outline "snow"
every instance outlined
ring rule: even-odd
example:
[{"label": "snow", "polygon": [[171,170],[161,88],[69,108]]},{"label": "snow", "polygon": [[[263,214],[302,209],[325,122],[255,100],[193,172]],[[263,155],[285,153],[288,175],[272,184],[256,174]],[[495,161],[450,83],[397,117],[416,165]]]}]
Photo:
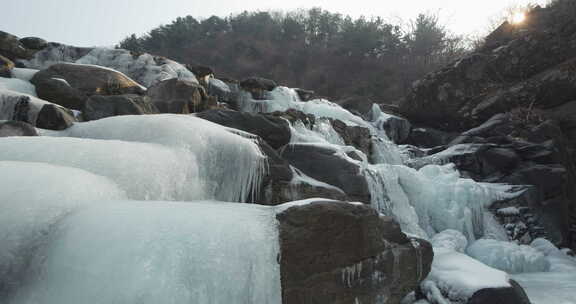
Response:
[{"label": "snow", "polygon": [[[140,186],[134,185],[136,191],[143,191],[148,196],[140,199],[169,200],[195,200],[204,199],[243,202],[259,193],[259,186],[267,168],[266,158],[261,152],[256,139],[253,135],[237,130],[224,127],[196,117],[187,115],[164,114],[158,115],[119,116],[83,123],[78,123],[63,131],[57,132],[43,132],[47,135],[97,139],[120,141],[115,149],[112,143],[107,152],[116,151],[123,156],[122,161],[132,161],[134,165],[139,164],[140,168],[126,168],[133,173],[142,170],[143,177],[134,177],[138,180],[150,179],[150,182],[143,182]],[[130,148],[130,143],[147,143],[147,155]],[[110,160],[103,163],[111,168],[119,165]],[[152,184],[156,185],[154,189],[144,189]],[[126,175],[126,185],[131,184],[130,179]],[[145,174],[157,170],[156,175]],[[131,151],[121,152],[125,147]],[[90,153],[87,144],[85,153]],[[105,157],[105,148],[100,156]],[[97,144],[106,145],[97,141]]]},{"label": "snow", "polygon": [[0,77],[0,91],[8,90],[37,97],[36,90],[34,85],[27,81],[15,78],[6,78]]},{"label": "snow", "polygon": [[64,217],[52,228],[53,233],[38,242],[50,242],[31,258],[28,270],[35,274],[15,291],[10,303],[38,303],[51,304],[74,303],[194,303],[204,304],[215,303],[281,303],[279,265],[276,260],[279,253],[277,225],[273,208],[253,205],[207,202],[182,203],[125,201],[106,203],[96,201]]},{"label": "snow", "polygon": [[149,54],[142,54],[136,55],[126,50],[120,49],[98,48],[94,48],[88,51],[65,45],[60,45],[56,46],[51,46],[35,54],[34,59],[19,61],[29,68],[41,69],[45,69],[54,64],[62,62],[95,65],[111,68],[125,74],[144,86],[149,87],[161,81],[173,78],[191,81],[197,83],[195,76],[184,66],[174,61],[161,57],[156,57]]},{"label": "snow", "polygon": [[512,242],[506,242],[489,239],[480,239],[470,245],[467,250],[467,254],[479,261],[494,268],[510,273],[539,272],[549,271],[550,265],[543,253],[534,248],[526,245],[519,245]]},{"label": "snow", "polygon": [[44,105],[51,103],[30,95],[0,88],[0,120],[24,120],[30,124],[35,125],[38,114]]},{"label": "snow", "polygon": [[455,302],[464,302],[472,296],[476,291],[487,288],[493,288],[510,287],[509,277],[505,272],[489,267],[474,259],[462,253],[454,251],[449,249],[434,247],[434,258],[431,271],[421,286],[429,301],[433,303],[452,303],[446,301],[449,300]]},{"label": "snow", "polygon": [[464,253],[468,245],[468,241],[464,235],[460,232],[455,230],[447,229],[435,235],[431,238],[430,242],[434,248],[441,248],[458,252]]}]

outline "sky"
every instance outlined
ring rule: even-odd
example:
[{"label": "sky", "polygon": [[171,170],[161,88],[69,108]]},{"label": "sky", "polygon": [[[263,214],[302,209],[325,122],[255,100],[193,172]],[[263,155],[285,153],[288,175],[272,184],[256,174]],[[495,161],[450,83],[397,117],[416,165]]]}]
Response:
[{"label": "sky", "polygon": [[210,0],[203,1],[193,0],[10,0],[2,0],[3,15],[0,19],[0,31],[5,31],[20,37],[35,36],[51,41],[81,46],[111,46],[133,33],[142,34],[162,24],[166,24],[178,17],[189,15],[198,18],[206,18],[213,15],[226,16],[244,11],[289,10],[304,8],[317,7],[355,17],[363,15],[367,17],[379,16],[395,23],[399,20],[407,21],[414,18],[421,12],[429,12],[438,13],[442,22],[451,31],[457,34],[482,34],[486,32],[492,20],[512,6],[521,6],[530,3],[545,5],[549,0],[394,0],[357,0],[353,1],[331,0]]}]

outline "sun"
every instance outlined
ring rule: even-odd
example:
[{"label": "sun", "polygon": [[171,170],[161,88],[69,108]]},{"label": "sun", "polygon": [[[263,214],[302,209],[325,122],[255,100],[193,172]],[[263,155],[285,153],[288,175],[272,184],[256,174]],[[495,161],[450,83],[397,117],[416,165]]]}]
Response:
[{"label": "sun", "polygon": [[523,23],[526,19],[526,14],[523,12],[516,12],[511,16],[510,20],[512,24],[519,24]]}]

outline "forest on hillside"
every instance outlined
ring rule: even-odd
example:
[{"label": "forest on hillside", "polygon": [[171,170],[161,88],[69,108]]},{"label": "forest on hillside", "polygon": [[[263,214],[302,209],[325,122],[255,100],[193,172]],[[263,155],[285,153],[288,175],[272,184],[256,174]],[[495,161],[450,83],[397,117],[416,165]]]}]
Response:
[{"label": "forest on hillside", "polygon": [[367,98],[379,103],[396,103],[410,87],[412,82],[465,53],[470,46],[467,40],[451,33],[443,26],[436,14],[421,14],[406,25],[390,23],[381,18],[354,18],[316,8],[286,12],[245,12],[224,18],[214,16],[200,21],[191,16],[180,17],[169,24],[160,26],[139,37],[133,34],[121,41],[118,47],[137,52],[145,52],[168,57],[187,64],[211,67],[219,77],[237,79],[252,75],[273,79],[287,86],[314,89],[318,95],[333,99],[352,98]]}]

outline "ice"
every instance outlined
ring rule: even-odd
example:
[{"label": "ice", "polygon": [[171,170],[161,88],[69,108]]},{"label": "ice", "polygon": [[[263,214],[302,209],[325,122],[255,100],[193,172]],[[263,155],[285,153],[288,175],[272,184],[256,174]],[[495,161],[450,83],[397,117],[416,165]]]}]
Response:
[{"label": "ice", "polygon": [[279,265],[276,259],[279,253],[279,241],[274,209],[264,206],[210,202],[179,203],[161,202],[117,202],[105,203],[95,200],[93,203],[65,216],[52,228],[53,232],[40,242],[48,242],[31,258],[27,268],[28,276],[22,279],[24,284],[9,293],[11,304],[28,303],[58,304],[87,303],[196,303],[201,304],[224,303],[281,303]]},{"label": "ice", "polygon": [[519,209],[516,207],[508,207],[504,208],[501,208],[496,211],[497,214],[506,216],[515,215],[519,215],[520,213]]},{"label": "ice", "polygon": [[523,287],[533,304],[550,304],[548,303],[569,304],[576,303],[576,258],[567,255],[548,241],[540,238],[534,240],[531,244],[532,247],[544,254],[550,265],[550,272],[516,274],[511,277],[518,282]]},{"label": "ice", "polygon": [[80,206],[87,204],[86,200],[104,200],[125,199],[125,194],[114,183],[107,179],[82,170],[39,163],[0,161],[0,184],[3,188],[0,192],[0,302],[5,299],[6,292],[19,285],[19,280],[24,276],[23,269],[29,262],[32,255],[44,244],[52,229],[62,218],[73,212]]},{"label": "ice", "polygon": [[86,53],[87,49],[81,49],[65,45],[52,45],[47,48],[36,53],[34,57],[30,60],[19,61],[29,68],[41,69],[45,69],[54,64],[63,62],[72,63],[96,65],[113,69],[123,73],[137,82],[147,87],[149,87],[160,81],[173,78],[177,78],[190,81],[197,83],[195,76],[184,66],[174,61],[161,57],[156,57],[149,54],[141,54],[137,55],[126,50],[120,49],[98,48],[91,49]]},{"label": "ice", "polygon": [[325,143],[337,145],[345,145],[345,143],[341,136],[334,130],[330,121],[326,119],[321,118],[316,120],[313,127],[306,126],[302,121],[297,121],[290,126],[291,132],[291,143]]},{"label": "ice", "polygon": [[141,158],[141,171],[154,172],[149,166],[158,167],[158,177],[145,172],[142,178],[157,179],[161,178],[168,184],[158,183],[165,189],[175,189],[168,191],[174,196],[160,197],[154,194],[155,199],[170,200],[174,197],[178,200],[211,199],[226,201],[245,202],[250,196],[256,199],[260,184],[267,167],[266,158],[260,150],[255,136],[241,131],[224,127],[190,115],[163,114],[159,115],[119,116],[88,122],[75,124],[66,130],[58,132],[43,132],[48,135],[135,142],[153,144],[159,148],[168,148],[172,151],[170,155],[141,157],[137,151],[126,152],[126,157]]},{"label": "ice", "polygon": [[462,253],[452,250],[440,247],[434,247],[434,258],[431,271],[421,286],[429,301],[433,303],[442,303],[461,302],[465,303],[476,291],[487,288],[493,288],[510,287],[509,276],[504,272],[490,267]]},{"label": "ice", "polygon": [[[433,165],[426,166],[418,170],[400,165],[391,165],[381,164],[370,168],[376,177],[368,180],[372,189],[382,188],[387,196],[379,195],[383,201],[373,203],[382,213],[395,217],[399,222],[402,228],[408,232],[425,238],[447,229],[453,229],[461,232],[471,241],[484,235],[484,217],[485,211],[494,201],[514,197],[518,193],[509,193],[511,186],[506,185],[479,183],[469,179],[460,178],[459,174],[451,163],[443,166]],[[423,236],[421,231],[426,232]]]},{"label": "ice", "polygon": [[447,229],[433,236],[430,241],[434,248],[442,248],[448,250],[464,253],[468,245],[468,241],[464,235],[460,232],[455,230]]},{"label": "ice", "polygon": [[480,239],[470,245],[467,250],[467,254],[476,259],[491,267],[505,271],[512,274],[516,273],[533,272],[544,272],[550,270],[550,264],[543,254],[535,248],[525,245],[520,245],[510,242],[506,242],[490,239]]},{"label": "ice", "polygon": [[13,68],[11,71],[11,76],[14,78],[20,79],[26,81],[30,81],[39,70],[35,69],[21,68]]},{"label": "ice", "polygon": [[318,188],[324,188],[328,189],[345,194],[341,189],[337,187],[317,180],[313,178],[308,176],[299,170],[291,166],[290,167],[293,173],[293,178],[290,184],[297,185],[295,186],[305,184]]},{"label": "ice", "polygon": [[39,113],[43,106],[50,103],[30,95],[0,88],[0,120],[19,120],[27,122],[33,125],[35,125]]},{"label": "ice", "polygon": [[28,81],[23,80],[15,78],[6,78],[0,77],[0,91],[4,91],[7,90],[12,91],[37,97],[35,86]]},{"label": "ice", "polygon": [[373,122],[368,122],[336,104],[324,99],[318,99],[302,102],[295,90],[285,87],[279,86],[267,94],[267,100],[254,100],[250,93],[244,91],[240,92],[239,105],[242,111],[249,112],[260,112],[269,113],[279,111],[286,111],[289,109],[294,109],[305,113],[314,115],[317,119],[322,118],[337,119],[349,126],[358,126],[367,128],[372,136],[373,152],[372,162],[377,163],[399,164],[403,163],[403,158],[397,146],[390,142],[385,131],[377,128]]}]

